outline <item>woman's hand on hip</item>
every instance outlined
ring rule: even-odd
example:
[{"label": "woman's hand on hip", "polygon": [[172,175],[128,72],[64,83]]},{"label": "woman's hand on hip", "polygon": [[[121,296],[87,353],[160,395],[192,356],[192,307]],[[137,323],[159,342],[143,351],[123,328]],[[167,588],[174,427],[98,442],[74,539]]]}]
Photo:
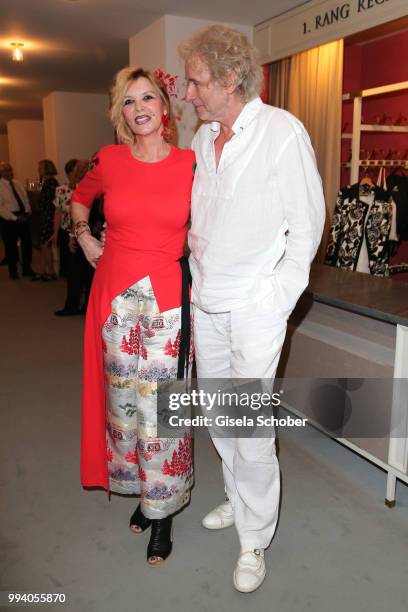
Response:
[{"label": "woman's hand on hip", "polygon": [[87,260],[93,268],[96,268],[98,262],[103,252],[103,246],[101,242],[95,238],[88,232],[84,232],[84,233],[80,235],[78,239],[77,239],[79,244],[82,249]]}]

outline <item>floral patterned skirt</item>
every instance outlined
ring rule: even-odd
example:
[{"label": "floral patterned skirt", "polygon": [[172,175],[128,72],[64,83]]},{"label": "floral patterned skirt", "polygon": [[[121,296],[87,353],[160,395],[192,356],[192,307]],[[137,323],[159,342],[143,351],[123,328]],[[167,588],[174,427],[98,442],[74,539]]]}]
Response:
[{"label": "floral patterned skirt", "polygon": [[188,502],[193,479],[192,462],[192,444],[190,432],[186,432],[183,438],[157,438],[157,382],[177,378],[177,369],[181,319],[181,308],[176,308],[160,314],[149,277],[145,277],[118,296],[112,302],[112,311],[103,327],[102,335],[105,374],[108,470],[111,491],[123,494],[140,494],[142,511],[146,517],[154,519],[163,518],[177,511]]}]

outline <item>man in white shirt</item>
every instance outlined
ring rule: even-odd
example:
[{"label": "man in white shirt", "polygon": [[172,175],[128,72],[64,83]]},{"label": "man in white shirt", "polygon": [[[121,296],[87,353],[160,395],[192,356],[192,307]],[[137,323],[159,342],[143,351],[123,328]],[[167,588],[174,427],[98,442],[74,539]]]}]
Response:
[{"label": "man in white shirt", "polygon": [[18,254],[18,239],[21,243],[23,276],[35,276],[31,268],[32,250],[31,234],[29,224],[29,217],[31,210],[27,194],[23,186],[17,181],[13,179],[13,168],[8,162],[0,162],[0,227],[4,242],[9,275],[11,279],[16,280],[19,278],[17,270]]},{"label": "man in white shirt", "polygon": [[[191,228],[189,232],[190,264],[193,280],[192,293],[197,371],[199,379],[253,378],[273,380],[286,332],[287,320],[308,282],[309,270],[322,236],[325,212],[322,187],[309,137],[301,123],[288,112],[263,104],[259,96],[262,83],[262,69],[257,63],[252,45],[242,33],[216,24],[196,33],[178,48],[185,62],[186,82],[186,100],[192,102],[200,120],[205,121],[194,137],[192,147],[196,154],[197,165],[192,194]],[[261,585],[265,575],[264,550],[270,543],[277,524],[280,488],[279,468],[273,430],[269,438],[231,438],[213,437],[214,444],[221,457],[227,502],[220,505],[204,518],[203,525],[209,529],[218,529],[235,524],[240,540],[241,552],[233,574],[234,586],[241,592],[252,592]]]}]

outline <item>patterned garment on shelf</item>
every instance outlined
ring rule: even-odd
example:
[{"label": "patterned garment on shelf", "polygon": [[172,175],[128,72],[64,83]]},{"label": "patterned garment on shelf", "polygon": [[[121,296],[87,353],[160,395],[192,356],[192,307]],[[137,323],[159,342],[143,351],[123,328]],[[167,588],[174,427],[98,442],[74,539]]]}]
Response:
[{"label": "patterned garment on shelf", "polygon": [[149,518],[161,519],[178,510],[188,502],[193,479],[192,464],[192,442],[190,432],[186,431],[183,438],[157,438],[157,382],[177,378],[178,349],[180,336],[181,308],[176,308],[160,314],[149,277],[145,277],[123,292],[112,301],[112,311],[103,327],[102,334],[107,405],[107,451],[110,491],[124,494],[140,494],[142,511]]},{"label": "patterned garment on shelf", "polygon": [[342,190],[338,195],[331,225],[325,259],[325,263],[332,266],[352,270],[359,270],[359,261],[363,245],[366,250],[367,272],[379,276],[388,276],[389,242],[392,237],[393,218],[395,214],[395,205],[392,200],[388,200],[387,194],[380,188],[357,184]]}]

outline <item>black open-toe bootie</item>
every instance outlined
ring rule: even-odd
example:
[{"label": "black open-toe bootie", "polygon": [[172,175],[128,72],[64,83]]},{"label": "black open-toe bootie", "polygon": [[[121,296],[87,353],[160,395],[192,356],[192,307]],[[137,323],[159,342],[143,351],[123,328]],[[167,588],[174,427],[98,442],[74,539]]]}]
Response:
[{"label": "black open-toe bootie", "polygon": [[147,550],[147,563],[152,566],[162,564],[172,551],[172,517],[169,516],[163,519],[153,519],[152,522],[151,535]]},{"label": "black open-toe bootie", "polygon": [[[140,504],[139,504],[134,512],[130,518],[129,527],[132,533],[139,534],[146,530],[151,524],[152,520],[144,516],[141,509]],[[133,528],[139,528],[138,532]]]}]

